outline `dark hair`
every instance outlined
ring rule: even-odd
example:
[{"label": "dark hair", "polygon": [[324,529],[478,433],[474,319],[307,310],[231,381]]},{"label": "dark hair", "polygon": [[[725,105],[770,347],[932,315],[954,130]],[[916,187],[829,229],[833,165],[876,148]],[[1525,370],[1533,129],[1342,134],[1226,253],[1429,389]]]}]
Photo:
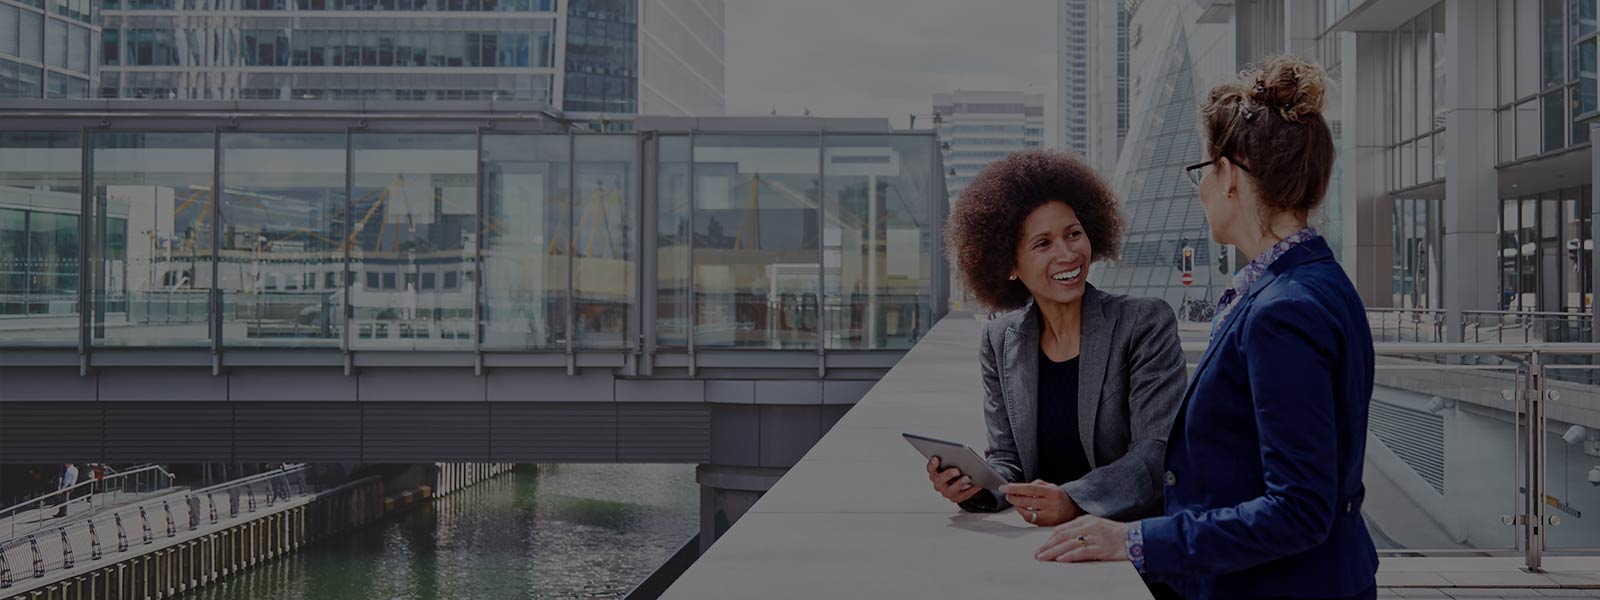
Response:
[{"label": "dark hair", "polygon": [[951,211],[946,228],[946,248],[966,284],[980,303],[994,310],[1010,310],[1024,306],[1032,296],[1022,282],[1007,279],[1015,266],[1024,221],[1034,210],[1051,201],[1062,201],[1073,209],[1092,245],[1092,260],[1116,260],[1124,224],[1115,197],[1100,176],[1079,157],[1060,151],[1030,150],[1015,153],[987,165],[963,191]]},{"label": "dark hair", "polygon": [[1242,162],[1256,182],[1263,203],[1269,213],[1291,212],[1303,219],[1322,202],[1330,180],[1335,151],[1330,130],[1321,113],[1326,93],[1325,74],[1316,66],[1293,56],[1277,56],[1268,59],[1257,68],[1243,72],[1238,80],[1214,86],[1202,111],[1202,120],[1210,158]]}]

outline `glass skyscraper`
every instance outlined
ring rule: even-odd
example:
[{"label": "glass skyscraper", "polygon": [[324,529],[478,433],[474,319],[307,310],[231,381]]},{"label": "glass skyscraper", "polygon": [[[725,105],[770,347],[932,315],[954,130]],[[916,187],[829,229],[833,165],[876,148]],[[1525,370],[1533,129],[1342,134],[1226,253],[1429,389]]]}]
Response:
[{"label": "glass skyscraper", "polygon": [[[543,102],[576,113],[711,115],[722,113],[722,2],[716,0],[424,0],[104,0],[102,15],[100,96],[110,98],[233,100],[517,100]],[[704,83],[693,100],[640,105],[640,86],[651,82],[640,73],[641,32],[672,50],[684,44],[685,32],[708,53],[671,52],[680,68],[696,73]]]},{"label": "glass skyscraper", "polygon": [[91,0],[0,0],[0,98],[85,98],[91,96],[96,76],[96,61],[94,55],[94,40],[98,34],[93,18]]}]

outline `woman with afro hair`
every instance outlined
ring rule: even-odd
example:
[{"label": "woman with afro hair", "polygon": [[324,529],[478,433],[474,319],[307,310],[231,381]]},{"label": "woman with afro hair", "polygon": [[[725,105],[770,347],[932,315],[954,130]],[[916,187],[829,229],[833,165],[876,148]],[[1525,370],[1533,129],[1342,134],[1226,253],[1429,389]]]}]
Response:
[{"label": "woman with afro hair", "polygon": [[936,457],[926,466],[933,488],[965,510],[990,512],[1015,507],[1021,518],[1035,526],[1055,526],[1087,514],[1125,521],[1162,513],[1164,444],[1185,388],[1185,369],[1174,312],[1163,300],[1107,294],[1086,283],[1092,262],[1116,258],[1123,224],[1116,199],[1099,176],[1076,155],[1038,149],[1013,154],[988,165],[962,193],[949,216],[947,246],[965,282],[981,304],[1003,314],[985,323],[980,352],[988,439],[987,461],[1010,482],[998,496],[976,486],[957,468],[942,468]]}]

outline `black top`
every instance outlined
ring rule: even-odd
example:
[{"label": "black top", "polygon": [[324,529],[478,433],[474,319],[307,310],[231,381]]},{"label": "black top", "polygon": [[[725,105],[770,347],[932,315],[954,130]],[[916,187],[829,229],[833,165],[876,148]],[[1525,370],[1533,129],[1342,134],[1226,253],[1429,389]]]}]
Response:
[{"label": "black top", "polygon": [[1039,368],[1037,418],[1037,435],[1040,463],[1037,478],[1053,484],[1059,485],[1079,479],[1091,469],[1081,443],[1078,425],[1078,383],[1079,361],[1076,357],[1063,362],[1054,362],[1040,349],[1038,362]]}]

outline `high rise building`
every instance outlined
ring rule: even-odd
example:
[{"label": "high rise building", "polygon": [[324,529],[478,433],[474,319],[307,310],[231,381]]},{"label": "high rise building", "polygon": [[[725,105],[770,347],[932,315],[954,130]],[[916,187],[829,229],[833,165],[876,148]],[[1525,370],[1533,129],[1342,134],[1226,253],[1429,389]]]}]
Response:
[{"label": "high rise building", "polygon": [[[1230,40],[1234,30],[1230,23],[1202,22],[1207,11],[1192,2],[1127,2],[1129,57],[1129,126],[1111,180],[1122,201],[1127,225],[1118,262],[1091,268],[1091,281],[1100,288],[1116,293],[1164,298],[1183,318],[1208,319],[1203,309],[1192,313],[1188,307],[1212,305],[1230,280],[1231,266],[1220,263],[1224,249],[1211,242],[1206,218],[1194,188],[1185,180],[1183,167],[1203,160],[1203,144],[1198,131],[1198,108],[1210,86],[1236,73],[1236,60]],[[1182,284],[1184,272],[1190,273],[1191,285]]]},{"label": "high rise building", "polygon": [[1058,147],[1082,154],[1098,170],[1109,173],[1115,166],[1128,126],[1128,6],[1120,0],[1060,0],[1058,7]]},{"label": "high rise building", "polygon": [[572,113],[717,115],[723,113],[723,3],[719,0],[291,0],[106,0],[102,10],[103,35],[101,96],[119,98],[427,100],[529,100],[545,102]]},{"label": "high rise building", "polygon": [[955,199],[980,170],[990,162],[1016,151],[1043,146],[1044,111],[1042,94],[1013,91],[959,91],[952,93],[933,94],[933,108],[939,119],[938,132],[943,153],[947,186],[951,200]]},{"label": "high rise building", "polygon": [[94,3],[86,0],[0,0],[0,98],[86,98],[92,95],[98,71],[93,49],[100,32],[93,19]]}]

